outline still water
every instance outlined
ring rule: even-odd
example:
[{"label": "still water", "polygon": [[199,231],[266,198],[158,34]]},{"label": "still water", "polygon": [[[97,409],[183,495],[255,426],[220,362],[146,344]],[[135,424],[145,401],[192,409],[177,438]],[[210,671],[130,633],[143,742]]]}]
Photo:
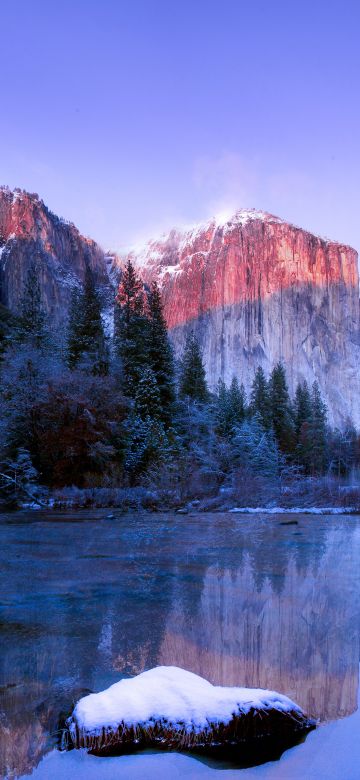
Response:
[{"label": "still water", "polygon": [[[106,519],[107,511],[70,514],[19,513],[0,516],[0,777],[14,778],[32,774],[34,778],[104,778],[221,777],[256,778],[360,778],[360,758],[352,734],[359,731],[358,704],[360,603],[360,517],[296,516],[296,525],[287,516],[195,515],[128,515]],[[275,764],[244,770],[201,763],[187,756],[148,754],[111,759],[99,759],[74,752],[61,754],[55,750],[58,719],[83,692],[100,690],[121,678],[160,664],[174,664],[194,672],[217,684],[271,688],[285,693],[325,724]]]}]

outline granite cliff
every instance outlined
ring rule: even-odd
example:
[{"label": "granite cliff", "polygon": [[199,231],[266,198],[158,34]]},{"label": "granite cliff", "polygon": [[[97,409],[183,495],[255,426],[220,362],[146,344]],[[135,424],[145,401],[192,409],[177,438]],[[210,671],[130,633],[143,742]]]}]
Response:
[{"label": "granite cliff", "polygon": [[35,261],[38,266],[41,280],[43,305],[52,319],[57,323],[63,321],[66,316],[72,287],[83,279],[87,262],[92,269],[99,285],[108,285],[108,279],[104,252],[93,240],[83,237],[74,225],[58,217],[49,210],[36,194],[31,194],[18,189],[12,191],[6,187],[0,187],[0,302],[13,311],[17,311],[27,271],[31,263]]},{"label": "granite cliff", "polygon": [[348,246],[322,239],[266,213],[249,210],[235,212],[230,220],[213,219],[204,224],[182,232],[174,230],[159,240],[150,241],[141,251],[132,253],[133,260],[141,267],[146,282],[156,277],[161,285],[167,321],[177,354],[181,351],[187,331],[194,330],[201,343],[209,384],[213,389],[220,377],[228,384],[235,373],[249,390],[256,366],[262,365],[267,374],[279,359],[285,363],[291,392],[295,389],[297,382],[305,379],[311,384],[317,379],[329,408],[331,422],[343,425],[350,416],[360,427],[360,356],[359,283],[356,251]]},{"label": "granite cliff", "polygon": [[[187,230],[174,230],[157,240],[149,241],[143,249],[130,253],[147,283],[156,277],[161,285],[167,321],[176,352],[180,355],[188,330],[194,330],[202,346],[209,385],[213,389],[221,376],[228,384],[235,373],[249,390],[256,366],[262,365],[267,374],[279,359],[285,363],[291,393],[299,380],[318,381],[333,424],[343,425],[349,416],[360,428],[360,345],[358,254],[350,247],[316,237],[269,214],[252,210],[237,211],[230,219],[214,219]],[[36,194],[0,187],[0,302],[15,312],[18,308],[28,267],[35,259],[39,268],[44,306],[54,322],[60,325],[66,318],[72,286],[83,280],[86,264],[90,265],[102,290],[109,314],[114,295],[114,285],[121,272],[122,259],[106,255],[98,244],[80,234],[76,227],[53,214]]]}]

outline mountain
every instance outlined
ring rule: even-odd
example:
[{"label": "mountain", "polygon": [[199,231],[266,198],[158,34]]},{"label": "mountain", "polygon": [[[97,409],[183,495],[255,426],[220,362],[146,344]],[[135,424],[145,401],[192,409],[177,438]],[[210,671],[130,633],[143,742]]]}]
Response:
[{"label": "mountain", "polygon": [[81,235],[75,226],[58,217],[49,210],[38,196],[18,189],[12,191],[6,187],[0,187],[0,302],[13,311],[17,311],[28,268],[34,260],[39,266],[44,307],[56,324],[62,322],[66,315],[72,287],[83,280],[87,262],[94,272],[97,283],[106,289],[109,281],[106,260],[103,250],[92,240]]},{"label": "mountain", "polygon": [[193,330],[201,343],[209,385],[214,388],[220,376],[228,384],[235,373],[249,390],[256,366],[262,365],[267,375],[276,362],[283,361],[286,367],[290,390],[294,392],[297,382],[306,379],[309,384],[318,381],[333,423],[343,425],[350,416],[360,427],[360,339],[358,263],[356,251],[348,246],[320,238],[267,213],[251,210],[240,210],[229,219],[214,219],[185,231],[174,230],[131,254],[147,282],[157,278],[161,286],[167,321],[177,353],[181,352],[187,332]]},{"label": "mountain", "polygon": [[[166,318],[176,352],[180,354],[187,332],[194,330],[202,346],[208,381],[213,389],[221,376],[228,384],[235,373],[249,390],[256,366],[262,365],[267,374],[279,359],[285,363],[291,393],[300,380],[318,381],[333,424],[343,425],[350,416],[360,428],[360,345],[358,254],[350,247],[320,238],[267,213],[251,210],[240,210],[229,219],[214,219],[186,230],[174,230],[131,254],[147,283],[157,277],[162,290]],[[54,215],[36,194],[0,187],[0,302],[15,312],[18,308],[27,269],[34,259],[39,265],[44,306],[56,324],[65,322],[72,287],[83,280],[87,263],[92,268],[109,312],[116,282],[125,259],[107,255],[94,241],[81,235],[75,226]]]}]

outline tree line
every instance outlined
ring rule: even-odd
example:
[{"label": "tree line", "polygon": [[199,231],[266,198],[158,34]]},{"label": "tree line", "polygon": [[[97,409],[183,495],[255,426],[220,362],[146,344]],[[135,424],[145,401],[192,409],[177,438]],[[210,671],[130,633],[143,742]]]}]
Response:
[{"label": "tree line", "polygon": [[22,484],[25,490],[38,483],[51,489],[72,485],[95,488],[144,485],[169,497],[211,495],[235,488],[245,491],[252,482],[271,496],[287,473],[313,477],[330,472],[342,477],[359,463],[359,438],[350,421],[344,431],[332,430],[328,424],[327,411],[316,382],[310,389],[305,381],[297,386],[294,398],[290,399],[284,365],[274,366],[268,380],[261,366],[256,369],[249,398],[235,376],[228,388],[221,379],[215,392],[208,389],[200,346],[193,332],[189,330],[181,359],[176,361],[166,327],[160,291],[155,281],[147,289],[129,258],[116,293],[113,334],[105,331],[102,300],[90,267],[86,268],[84,284],[73,287],[66,332],[54,333],[42,305],[39,272],[35,261],[29,268],[17,316],[11,315],[3,306],[0,310],[0,389],[2,408],[0,427],[0,485],[3,495],[12,497]]}]

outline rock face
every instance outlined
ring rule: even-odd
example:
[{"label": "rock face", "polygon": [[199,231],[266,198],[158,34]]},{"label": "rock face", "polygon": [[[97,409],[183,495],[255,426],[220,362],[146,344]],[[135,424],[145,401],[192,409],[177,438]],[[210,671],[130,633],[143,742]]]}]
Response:
[{"label": "rock face", "polygon": [[360,361],[359,286],[357,253],[350,247],[319,238],[266,213],[253,211],[239,211],[228,221],[214,219],[205,224],[184,232],[173,231],[158,241],[150,241],[141,252],[131,254],[141,267],[146,281],[157,278],[161,285],[167,321],[177,353],[181,351],[187,332],[193,329],[201,343],[209,386],[214,388],[220,376],[227,384],[235,374],[249,390],[256,366],[262,365],[267,375],[276,362],[283,361],[286,367],[290,391],[294,392],[297,382],[305,379],[311,384],[317,380],[329,409],[331,422],[342,425],[349,416],[360,426]]},{"label": "rock face", "polygon": [[[350,416],[360,428],[360,352],[359,287],[357,253],[350,247],[318,238],[262,211],[239,211],[229,220],[216,219],[182,232],[174,230],[157,241],[150,241],[143,250],[132,254],[147,283],[156,277],[161,285],[167,321],[177,354],[181,353],[187,331],[194,330],[201,343],[209,386],[214,389],[220,376],[227,384],[235,374],[248,390],[257,366],[262,365],[267,375],[276,362],[283,361],[286,367],[290,391],[294,392],[297,382],[306,379],[310,385],[316,379],[319,383],[332,423],[343,425]],[[95,242],[82,236],[74,225],[59,218],[49,210],[36,194],[0,187],[0,302],[15,312],[18,308],[28,267],[35,260],[39,265],[43,304],[55,324],[61,324],[66,318],[72,286],[84,279],[85,267],[89,264],[103,293],[109,316],[116,281],[121,263],[120,258],[107,256]]]},{"label": "rock face", "polygon": [[3,186],[0,190],[0,301],[13,311],[17,311],[28,267],[35,260],[39,267],[43,304],[51,318],[57,323],[63,321],[66,315],[72,287],[79,281],[83,280],[87,262],[94,272],[97,282],[106,286],[108,282],[104,253],[95,242],[82,236],[74,225],[59,218],[49,210],[36,194],[30,194],[20,190],[12,191]]}]

